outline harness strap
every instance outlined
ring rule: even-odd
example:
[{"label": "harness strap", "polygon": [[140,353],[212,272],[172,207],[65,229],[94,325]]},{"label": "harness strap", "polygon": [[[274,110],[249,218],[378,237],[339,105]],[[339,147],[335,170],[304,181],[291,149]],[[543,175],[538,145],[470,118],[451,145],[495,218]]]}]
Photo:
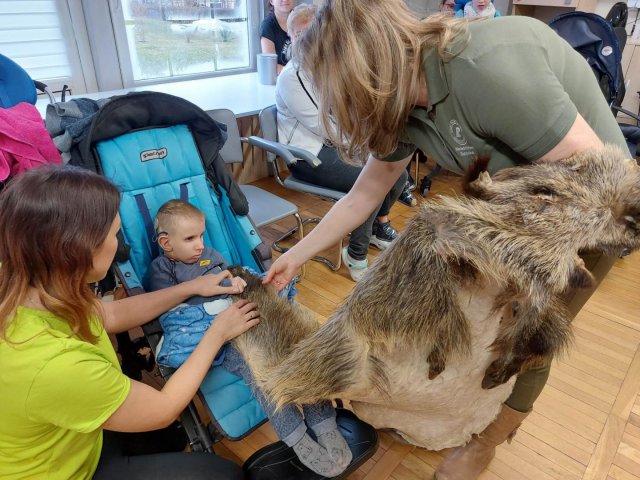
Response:
[{"label": "harness strap", "polygon": [[159,252],[158,246],[155,240],[155,233],[154,228],[153,221],[151,217],[149,209],[144,197],[144,194],[138,194],[134,197],[144,223],[150,245],[152,258],[156,258],[158,256]]},{"label": "harness strap", "polygon": [[188,183],[182,183],[184,184],[180,184],[180,199],[185,202],[188,202]]}]

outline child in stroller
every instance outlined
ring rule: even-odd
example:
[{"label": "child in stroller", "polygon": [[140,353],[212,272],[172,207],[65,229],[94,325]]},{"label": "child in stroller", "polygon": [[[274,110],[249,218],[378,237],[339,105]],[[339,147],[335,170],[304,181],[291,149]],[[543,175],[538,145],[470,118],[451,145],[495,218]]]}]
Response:
[{"label": "child in stroller", "polygon": [[[177,368],[184,362],[217,315],[232,304],[230,294],[241,293],[246,284],[241,278],[233,276],[226,270],[229,266],[219,252],[204,245],[205,215],[197,208],[184,200],[170,200],[159,208],[155,222],[155,226],[158,243],[165,253],[153,260],[149,269],[148,290],[155,291],[205,275],[213,275],[219,287],[219,294],[209,298],[193,297],[160,317],[165,336],[158,355],[158,362]],[[351,462],[352,454],[336,424],[336,413],[329,401],[303,407],[304,419],[298,408],[290,404],[277,412],[256,386],[246,362],[232,344],[226,344],[213,362],[230,372],[243,378],[269,418],[279,437],[292,448],[302,463],[315,472],[326,477],[334,477],[343,472]],[[307,432],[307,427],[311,428],[316,440]]]},{"label": "child in stroller", "polygon": [[483,17],[500,17],[500,12],[494,7],[493,0],[456,0],[456,4],[454,8],[456,10],[455,17],[464,18]]}]

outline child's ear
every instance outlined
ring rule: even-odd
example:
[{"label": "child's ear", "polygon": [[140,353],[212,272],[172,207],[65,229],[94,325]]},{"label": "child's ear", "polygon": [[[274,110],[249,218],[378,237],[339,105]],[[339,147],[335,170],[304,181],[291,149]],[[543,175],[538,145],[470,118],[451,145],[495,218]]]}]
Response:
[{"label": "child's ear", "polygon": [[167,235],[163,235],[158,238],[158,243],[162,250],[166,252],[172,250],[169,237]]}]

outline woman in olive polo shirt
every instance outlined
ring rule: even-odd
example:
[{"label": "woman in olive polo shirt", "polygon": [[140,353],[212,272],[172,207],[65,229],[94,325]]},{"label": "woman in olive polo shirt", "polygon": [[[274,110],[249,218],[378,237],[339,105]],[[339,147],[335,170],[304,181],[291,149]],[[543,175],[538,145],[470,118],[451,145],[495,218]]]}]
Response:
[{"label": "woman in olive polo shirt", "polygon": [[[408,163],[417,146],[447,169],[462,173],[476,157],[490,158],[489,171],[536,161],[554,161],[588,148],[614,143],[627,150],[626,143],[586,61],[542,22],[526,17],[508,17],[470,22],[435,16],[421,21],[412,16],[401,0],[331,0],[320,11],[304,37],[297,42],[297,57],[303,59],[303,68],[318,80],[321,117],[329,123],[329,111],[339,127],[332,139],[338,146],[345,137],[351,142],[343,147],[347,156],[358,149],[373,152],[352,190],[329,211],[317,228],[273,264],[265,280],[284,286],[304,262],[335,243],[372,213]],[[495,447],[507,439],[527,415],[546,382],[550,370],[548,365],[519,375],[513,392],[495,421],[467,445],[452,451],[435,472],[438,480],[475,480],[495,455]],[[599,281],[606,274],[615,259],[596,253],[584,255],[585,263]],[[569,307],[575,316],[592,292],[568,295]]]}]

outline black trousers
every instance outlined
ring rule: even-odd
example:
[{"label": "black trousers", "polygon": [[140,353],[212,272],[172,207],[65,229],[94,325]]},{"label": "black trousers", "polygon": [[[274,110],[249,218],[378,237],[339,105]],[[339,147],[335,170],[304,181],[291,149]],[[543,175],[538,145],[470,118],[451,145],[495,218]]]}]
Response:
[{"label": "black trousers", "polygon": [[[288,167],[295,178],[316,185],[347,193],[353,186],[363,167],[349,164],[343,161],[334,147],[324,146],[317,156],[323,163],[315,169],[302,160]],[[408,176],[407,172],[403,171],[399,178],[386,195],[380,207],[360,226],[351,233],[348,252],[351,257],[356,260],[364,260],[367,256],[374,220],[378,217],[388,215],[393,204],[399,197],[403,190]]]},{"label": "black trousers", "polygon": [[184,433],[174,425],[165,429],[140,433],[125,433],[104,431],[104,440],[100,460],[93,478],[95,480],[208,480],[240,480],[244,478],[242,470],[239,466],[212,453],[194,452],[183,452],[187,442]]}]

